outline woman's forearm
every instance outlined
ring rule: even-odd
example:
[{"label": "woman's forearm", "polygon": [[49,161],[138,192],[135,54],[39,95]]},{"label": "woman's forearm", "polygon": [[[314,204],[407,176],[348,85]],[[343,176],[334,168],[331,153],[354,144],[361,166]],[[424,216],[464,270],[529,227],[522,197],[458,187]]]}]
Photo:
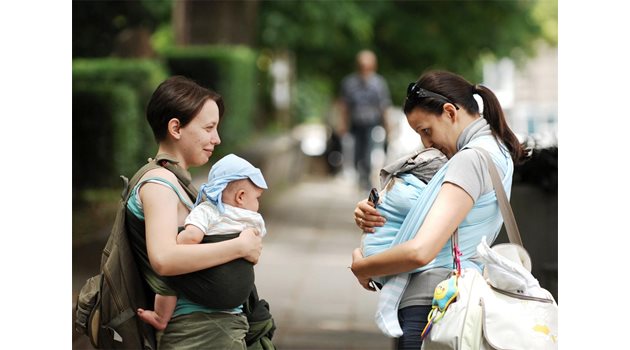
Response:
[{"label": "woman's forearm", "polygon": [[365,258],[354,260],[351,268],[355,275],[365,277],[373,277],[391,275],[409,271],[421,266],[418,260],[418,249],[411,240],[377,254]]},{"label": "woman's forearm", "polygon": [[149,256],[153,269],[159,274],[165,276],[170,276],[193,272],[204,269],[220,265],[239,258],[243,257],[244,253],[241,245],[237,239],[232,239],[226,241],[211,243],[187,245],[173,245],[165,249],[161,249],[162,253],[152,254]]}]

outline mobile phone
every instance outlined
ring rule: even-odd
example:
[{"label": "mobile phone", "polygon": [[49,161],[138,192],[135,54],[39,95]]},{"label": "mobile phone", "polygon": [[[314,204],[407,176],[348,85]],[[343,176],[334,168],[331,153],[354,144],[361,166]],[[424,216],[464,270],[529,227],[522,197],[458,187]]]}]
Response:
[{"label": "mobile phone", "polygon": [[376,188],[372,188],[370,191],[368,198],[368,200],[374,204],[376,207],[378,204],[379,200],[379,196],[378,192]]},{"label": "mobile phone", "polygon": [[382,285],[380,283],[373,281],[375,280],[370,280],[368,283],[369,286],[376,290],[380,290],[382,289]]}]

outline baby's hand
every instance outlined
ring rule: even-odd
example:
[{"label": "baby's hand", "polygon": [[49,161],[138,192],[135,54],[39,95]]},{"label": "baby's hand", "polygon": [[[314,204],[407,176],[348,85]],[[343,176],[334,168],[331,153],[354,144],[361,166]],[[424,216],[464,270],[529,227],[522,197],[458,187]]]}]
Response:
[{"label": "baby's hand", "polygon": [[257,263],[261,253],[262,249],[262,237],[257,229],[251,228],[247,228],[243,230],[237,239],[241,242],[242,246],[242,257],[247,260],[255,264]]}]

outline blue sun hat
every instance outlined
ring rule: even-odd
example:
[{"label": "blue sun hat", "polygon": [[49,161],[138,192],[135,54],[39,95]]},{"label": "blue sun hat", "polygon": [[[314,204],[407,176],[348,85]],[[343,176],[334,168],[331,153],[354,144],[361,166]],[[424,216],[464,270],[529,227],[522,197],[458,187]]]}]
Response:
[{"label": "blue sun hat", "polygon": [[263,189],[267,189],[268,187],[260,169],[256,168],[246,160],[233,154],[228,154],[213,165],[208,176],[208,182],[201,185],[195,204],[196,207],[205,195],[210,202],[216,206],[221,213],[225,213],[225,208],[222,202],[222,192],[230,182],[237,180],[245,179],[249,178],[256,186]]}]

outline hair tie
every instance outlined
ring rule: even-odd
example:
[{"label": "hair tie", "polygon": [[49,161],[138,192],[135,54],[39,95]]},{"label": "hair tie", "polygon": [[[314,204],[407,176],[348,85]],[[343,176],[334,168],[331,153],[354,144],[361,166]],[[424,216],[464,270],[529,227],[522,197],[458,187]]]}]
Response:
[{"label": "hair tie", "polygon": [[473,94],[473,95],[477,93],[477,84],[473,84],[475,85],[472,85],[471,93]]}]

